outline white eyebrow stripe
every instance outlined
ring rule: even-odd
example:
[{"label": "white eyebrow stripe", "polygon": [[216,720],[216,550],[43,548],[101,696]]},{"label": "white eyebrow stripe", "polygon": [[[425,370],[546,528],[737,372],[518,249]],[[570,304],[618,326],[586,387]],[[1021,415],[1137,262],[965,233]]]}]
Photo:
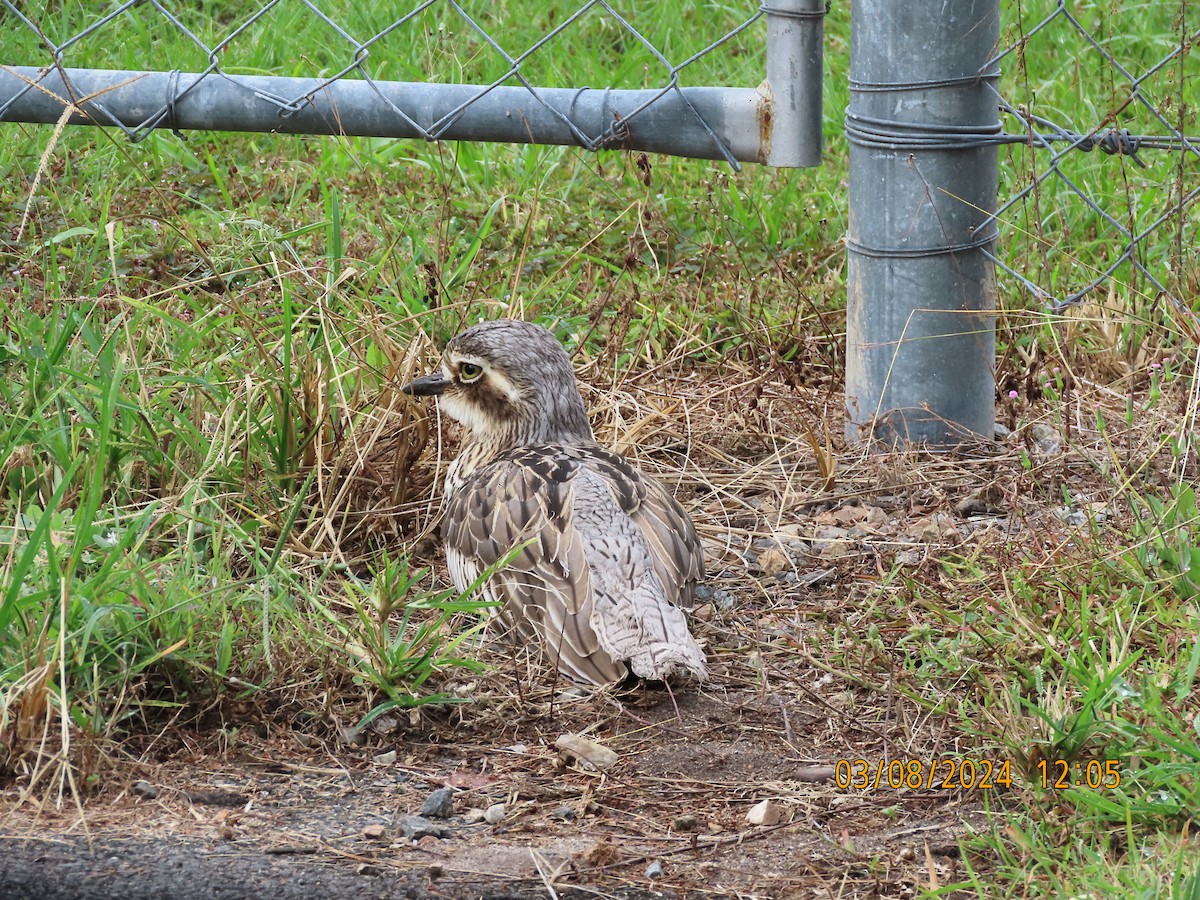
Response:
[{"label": "white eyebrow stripe", "polygon": [[466,354],[456,353],[452,356],[450,361],[459,367],[464,363],[468,363],[478,365],[483,368],[487,367],[485,360],[477,356]]}]

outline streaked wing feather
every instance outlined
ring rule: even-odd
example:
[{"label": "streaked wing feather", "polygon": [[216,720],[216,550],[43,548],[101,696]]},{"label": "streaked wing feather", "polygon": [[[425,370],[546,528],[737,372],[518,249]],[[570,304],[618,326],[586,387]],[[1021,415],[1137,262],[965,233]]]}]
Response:
[{"label": "streaked wing feather", "polygon": [[[524,545],[508,565],[493,576],[488,587],[494,599],[505,603],[501,616],[524,637],[535,631],[545,647],[552,663],[574,680],[603,684],[623,677],[626,668],[601,651],[590,623],[592,611],[589,567],[583,545],[576,538],[571,522],[573,467],[546,467],[527,455],[522,458],[497,460],[473,474],[449,500],[442,533],[450,553],[460,554],[469,564],[458,568],[479,572],[505,558],[515,548]],[[470,585],[456,582],[461,591]]]},{"label": "streaked wing feather", "polygon": [[639,471],[618,454],[597,447],[587,449],[589,467],[604,477],[622,510],[634,520],[651,546],[655,569],[671,602],[685,609],[693,607],[696,584],[704,577],[703,551],[692,521],[679,503],[659,481]]},{"label": "streaked wing feather", "polygon": [[696,586],[704,577],[703,551],[692,521],[681,506],[662,484],[648,476],[642,476],[647,488],[645,500],[631,515],[642,531],[653,550],[655,567],[671,601],[681,608],[690,609],[694,604]]},{"label": "streaked wing feather", "polygon": [[685,616],[659,577],[655,551],[638,523],[621,508],[610,482],[592,465],[583,465],[575,478],[575,529],[586,549],[592,577],[591,587],[594,610],[592,622],[601,646],[616,659],[626,660],[636,675],[648,678],[664,678],[674,672],[688,672],[703,680],[706,674],[704,654],[690,634]]}]

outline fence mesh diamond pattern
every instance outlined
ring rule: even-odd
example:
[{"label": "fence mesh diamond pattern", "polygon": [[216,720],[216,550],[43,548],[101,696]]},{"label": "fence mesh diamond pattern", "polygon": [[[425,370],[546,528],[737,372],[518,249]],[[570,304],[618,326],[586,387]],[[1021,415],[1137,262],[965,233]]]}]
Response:
[{"label": "fence mesh diamond pattern", "polygon": [[1011,145],[1002,165],[1001,200],[995,214],[1018,252],[995,255],[996,264],[1036,301],[1059,311],[1089,300],[1114,301],[1135,315],[1166,299],[1187,314],[1200,288],[1197,252],[1197,199],[1200,194],[1200,139],[1196,135],[1197,68],[1193,56],[1200,29],[1187,19],[1188,4],[1070,4],[1061,0],[1048,9],[1019,1],[1007,7],[1006,45],[988,65],[1006,72],[996,94],[1007,132],[998,138]]},{"label": "fence mesh diamond pattern", "polygon": [[[752,7],[705,17],[704,22],[669,21],[660,15],[631,16],[605,0],[593,0],[537,23],[525,20],[518,5],[425,0],[401,12],[356,7],[334,14],[311,0],[269,2],[241,14],[220,11],[225,5],[173,9],[157,0],[129,0],[80,27],[73,21],[63,34],[49,15],[36,19],[10,0],[2,0],[5,17],[34,36],[45,57],[21,62],[71,71],[68,89],[75,100],[88,98],[87,109],[98,123],[119,126],[136,142],[159,127],[178,128],[183,106],[220,87],[227,102],[268,105],[271,116],[216,124],[238,130],[311,131],[314,107],[328,120],[320,130],[411,137],[432,141],[444,139],[528,140],[575,144],[589,150],[629,146],[633,130],[652,132],[671,122],[692,133],[697,155],[731,163],[747,156],[720,127],[727,106],[750,103],[761,74],[733,97],[684,91],[685,76],[703,69],[702,61],[768,14]],[[577,53],[607,59],[611,80],[599,91],[571,83]],[[46,74],[20,69],[23,85],[0,96],[0,120],[37,91]],[[713,37],[702,50],[684,54],[673,50],[672,28],[696,24]],[[141,118],[113,111],[108,95],[137,85]],[[76,68],[128,70],[128,78],[118,84],[90,81]],[[513,106],[528,110],[531,101],[536,111],[521,113],[524,120],[479,125],[471,117],[513,117]],[[320,48],[316,57],[290,58],[287,44],[303,35],[303,46]],[[618,105],[596,106],[613,87],[632,92]],[[825,11],[808,12],[779,9],[780,16],[818,21]],[[275,72],[289,77],[261,78],[264,43]],[[321,108],[326,91],[342,88],[333,106]],[[139,61],[131,58],[137,46],[146,53]],[[260,69],[248,66],[248,48]]]},{"label": "fence mesh diamond pattern", "polygon": [[[5,28],[22,30],[39,58],[7,59],[18,86],[0,93],[0,122],[47,89],[42,84],[56,70],[70,69],[75,100],[90,94],[81,67],[142,73],[93,94],[87,110],[98,124],[117,125],[136,141],[158,128],[178,128],[180,107],[204,85],[218,84],[250,106],[267,104],[272,115],[233,123],[244,130],[338,132],[352,113],[391,121],[388,127],[369,125],[359,131],[429,139],[472,138],[572,143],[591,150],[631,146],[631,132],[639,132],[640,147],[675,152],[674,131],[688,131],[695,155],[729,162],[760,158],[759,148],[738,147],[722,117],[734,102],[754,103],[754,88],[711,96],[683,82],[704,83],[704,62],[715,53],[750,56],[744,82],[753,85],[762,77],[760,20],[772,14],[803,20],[826,14],[819,4],[654,7],[634,16],[621,3],[593,0],[534,21],[518,5],[425,0],[400,11],[362,3],[332,12],[328,3],[277,0],[243,10],[239,4],[174,5],[156,0],[128,0],[83,22],[61,10],[34,12],[13,0],[0,0]],[[1183,311],[1200,291],[1196,244],[1200,151],[1196,128],[1194,48],[1200,33],[1184,0],[1178,3],[1102,4],[1015,0],[1005,5],[1001,47],[978,75],[994,86],[1003,126],[996,132],[932,130],[922,137],[936,144],[1004,144],[999,205],[993,216],[1004,238],[990,254],[1013,290],[1039,308],[1064,309],[1092,298],[1122,295],[1135,310],[1167,300]],[[471,119],[503,91],[519,91],[545,119],[502,123],[496,134]],[[606,59],[611,82],[596,91],[570,83],[574,60],[584,53]],[[108,109],[108,89],[114,96],[130,82],[146,81],[140,119]],[[682,28],[712,31],[701,52],[676,53],[674,36]],[[622,112],[585,100],[615,87],[633,92]],[[359,93],[342,95],[342,106],[319,106],[324,90],[351,83]],[[311,55],[295,56],[288,44],[303,32]],[[274,74],[293,77],[262,78],[263,50]],[[253,48],[258,69],[248,67],[248,48]],[[485,110],[504,119],[504,105]],[[752,112],[741,131],[755,129]],[[650,113],[669,108],[670,119]]]}]

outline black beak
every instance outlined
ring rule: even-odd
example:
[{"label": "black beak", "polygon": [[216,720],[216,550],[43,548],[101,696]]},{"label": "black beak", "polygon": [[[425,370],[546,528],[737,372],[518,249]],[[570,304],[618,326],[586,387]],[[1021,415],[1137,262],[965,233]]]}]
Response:
[{"label": "black beak", "polygon": [[415,379],[401,388],[402,392],[414,396],[436,396],[442,394],[450,383],[440,370]]}]

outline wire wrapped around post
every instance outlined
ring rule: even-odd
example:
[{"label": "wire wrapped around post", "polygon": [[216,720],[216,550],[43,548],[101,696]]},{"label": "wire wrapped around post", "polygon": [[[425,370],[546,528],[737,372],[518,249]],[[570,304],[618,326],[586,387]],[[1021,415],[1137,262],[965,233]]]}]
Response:
[{"label": "wire wrapped around post", "polygon": [[996,279],[988,251],[996,236],[997,145],[1003,141],[994,86],[999,73],[989,61],[999,35],[999,0],[948,0],[944,4],[895,3],[890,0],[855,0],[852,6],[851,97],[845,128],[851,145],[848,251],[847,370],[848,438],[942,447],[993,435]]}]

